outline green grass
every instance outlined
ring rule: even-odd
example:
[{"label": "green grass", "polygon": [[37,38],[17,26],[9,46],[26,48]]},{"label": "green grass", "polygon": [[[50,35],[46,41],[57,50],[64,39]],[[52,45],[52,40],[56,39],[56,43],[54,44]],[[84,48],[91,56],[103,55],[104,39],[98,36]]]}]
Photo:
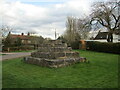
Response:
[{"label": "green grass", "polygon": [[68,67],[59,68],[55,69],[56,68],[50,68],[42,67],[34,65],[28,64],[21,62],[21,58],[11,60],[3,61],[3,88],[117,88],[118,86],[118,55],[114,54],[102,53],[87,51],[80,51],[80,55],[87,58],[90,62],[91,63],[80,63],[72,65]]}]

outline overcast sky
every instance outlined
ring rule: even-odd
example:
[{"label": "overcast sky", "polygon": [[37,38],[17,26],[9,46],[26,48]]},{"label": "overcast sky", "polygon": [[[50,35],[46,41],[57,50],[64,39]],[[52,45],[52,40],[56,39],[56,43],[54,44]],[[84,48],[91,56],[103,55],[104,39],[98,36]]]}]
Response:
[{"label": "overcast sky", "polygon": [[74,16],[80,18],[82,18],[88,15],[89,15],[91,9],[90,5],[94,2],[103,1],[108,1],[106,0],[3,0],[0,6],[2,6],[2,8],[0,8],[0,15],[2,15],[2,19],[1,17],[0,20],[2,23],[2,24],[11,26],[12,28],[13,26],[13,33],[19,33],[23,32],[25,33],[33,31],[40,35],[44,37],[48,37],[54,39],[55,28],[56,28],[56,32],[60,34],[59,35],[63,34],[65,30],[66,18],[68,16]]}]

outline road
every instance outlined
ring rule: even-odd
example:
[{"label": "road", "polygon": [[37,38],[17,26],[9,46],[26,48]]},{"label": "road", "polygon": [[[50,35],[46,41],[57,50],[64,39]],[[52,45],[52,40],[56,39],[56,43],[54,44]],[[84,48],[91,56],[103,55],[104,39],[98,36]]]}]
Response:
[{"label": "road", "polygon": [[17,53],[0,53],[3,54],[7,54],[5,55],[1,55],[0,58],[0,62],[1,60],[5,60],[12,59],[22,57],[31,55],[31,52],[21,52]]}]

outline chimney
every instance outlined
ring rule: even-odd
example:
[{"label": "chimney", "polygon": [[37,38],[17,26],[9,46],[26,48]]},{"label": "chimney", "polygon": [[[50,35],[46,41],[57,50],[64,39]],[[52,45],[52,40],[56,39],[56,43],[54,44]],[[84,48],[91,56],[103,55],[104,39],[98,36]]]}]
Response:
[{"label": "chimney", "polygon": [[28,31],[28,36],[30,36],[30,33]]},{"label": "chimney", "polygon": [[8,36],[12,35],[11,34],[11,32],[9,30]]},{"label": "chimney", "polygon": [[11,34],[10,30],[8,34],[10,35]]},{"label": "chimney", "polygon": [[24,34],[25,33],[21,33],[22,37]]}]

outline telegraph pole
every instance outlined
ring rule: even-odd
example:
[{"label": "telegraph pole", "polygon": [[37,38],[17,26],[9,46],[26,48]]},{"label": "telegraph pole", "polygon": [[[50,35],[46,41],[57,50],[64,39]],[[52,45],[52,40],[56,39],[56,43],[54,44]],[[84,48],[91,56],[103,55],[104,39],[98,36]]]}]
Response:
[{"label": "telegraph pole", "polygon": [[56,28],[55,30],[55,41],[56,39],[57,35],[56,32]]}]

